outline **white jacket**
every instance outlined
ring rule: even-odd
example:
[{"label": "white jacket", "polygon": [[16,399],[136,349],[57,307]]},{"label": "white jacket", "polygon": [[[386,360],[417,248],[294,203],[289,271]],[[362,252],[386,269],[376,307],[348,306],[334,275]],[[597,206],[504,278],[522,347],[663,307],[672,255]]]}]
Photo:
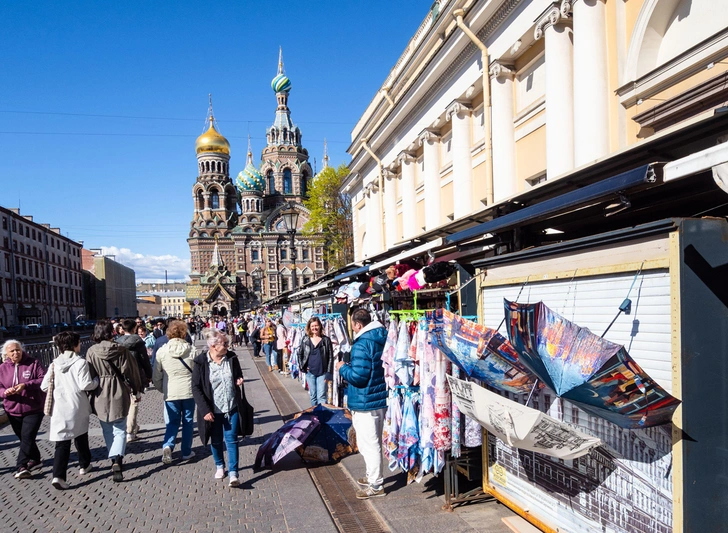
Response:
[{"label": "white jacket", "polygon": [[174,338],[158,349],[153,372],[153,383],[156,389],[162,392],[166,401],[189,399],[193,397],[191,388],[193,361],[196,354],[195,348],[183,339]]},{"label": "white jacket", "polygon": [[[50,425],[49,441],[63,441],[75,438],[88,432],[91,407],[86,391],[90,391],[98,388],[99,382],[97,377],[91,378],[88,362],[70,350],[59,355],[52,364],[54,379],[53,398],[54,402]],[[41,384],[42,391],[47,391],[49,387],[49,379],[51,374],[50,367]]]}]

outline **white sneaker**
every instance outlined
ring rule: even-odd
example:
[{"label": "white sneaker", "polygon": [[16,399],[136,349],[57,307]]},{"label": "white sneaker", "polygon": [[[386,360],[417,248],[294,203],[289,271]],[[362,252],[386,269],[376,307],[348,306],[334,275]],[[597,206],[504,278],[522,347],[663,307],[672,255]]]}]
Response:
[{"label": "white sneaker", "polygon": [[225,475],[224,467],[216,467],[215,479],[222,479],[226,476]]},{"label": "white sneaker", "polygon": [[84,468],[80,468],[79,473],[81,475],[85,475],[89,473],[94,469],[93,465],[89,465],[88,467]]},{"label": "white sneaker", "polygon": [[136,440],[136,435],[132,433],[127,433],[126,438],[127,443],[132,442],[135,440]]},{"label": "white sneaker", "polygon": [[239,479],[237,475],[231,474],[229,480],[229,487],[238,487],[240,484]]},{"label": "white sneaker", "polygon": [[184,455],[182,456],[182,460],[187,460],[191,459],[195,457],[195,452],[193,451],[191,451],[189,455]]},{"label": "white sneaker", "polygon": [[52,482],[53,487],[59,490],[65,490],[69,488],[70,486],[66,481],[59,478],[54,478],[53,477]]},{"label": "white sneaker", "polygon": [[163,452],[162,461],[165,464],[170,464],[172,461],[172,449],[168,446],[167,446],[163,448]]}]

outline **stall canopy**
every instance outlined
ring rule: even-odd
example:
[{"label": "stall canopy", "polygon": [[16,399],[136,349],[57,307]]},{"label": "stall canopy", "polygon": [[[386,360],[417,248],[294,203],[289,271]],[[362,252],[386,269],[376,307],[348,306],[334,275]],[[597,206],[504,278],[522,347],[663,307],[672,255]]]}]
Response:
[{"label": "stall canopy", "polygon": [[432,241],[428,242],[421,245],[373,264],[368,267],[372,271],[380,270],[400,261],[412,258],[427,252],[429,251],[433,251],[443,245],[443,238],[438,238]]},{"label": "stall canopy", "polygon": [[339,281],[359,275],[365,273],[369,271],[370,267],[369,265],[365,265],[345,272],[334,277],[333,280],[335,282]]}]

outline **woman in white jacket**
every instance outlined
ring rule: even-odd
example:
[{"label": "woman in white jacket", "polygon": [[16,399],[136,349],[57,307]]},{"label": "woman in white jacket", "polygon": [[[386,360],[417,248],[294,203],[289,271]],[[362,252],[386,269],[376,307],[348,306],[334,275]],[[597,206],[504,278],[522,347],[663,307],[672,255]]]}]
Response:
[{"label": "woman in white jacket", "polygon": [[163,393],[165,402],[166,418],[166,428],[163,446],[162,463],[169,464],[172,460],[172,455],[181,420],[182,432],[181,451],[183,460],[191,459],[195,455],[192,449],[195,402],[192,393],[191,384],[193,360],[196,354],[195,348],[186,341],[187,325],[181,319],[170,322],[166,332],[169,342],[162,346],[157,352],[152,379],[155,388]]},{"label": "woman in white jacket", "polygon": [[78,355],[80,351],[80,337],[76,332],[60,332],[53,340],[61,353],[52,363],[41,385],[42,391],[52,391],[53,399],[49,436],[49,440],[55,442],[55,450],[52,485],[57,489],[69,489],[66,477],[72,439],[77,450],[81,476],[91,471],[91,453],[89,448],[88,433],[91,405],[86,392],[96,389],[100,383],[98,377],[92,377],[88,363]]}]

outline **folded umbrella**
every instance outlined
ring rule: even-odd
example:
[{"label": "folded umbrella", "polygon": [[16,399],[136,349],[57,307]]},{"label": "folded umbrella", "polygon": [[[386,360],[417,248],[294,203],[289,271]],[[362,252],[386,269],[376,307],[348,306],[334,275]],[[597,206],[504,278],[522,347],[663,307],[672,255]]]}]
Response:
[{"label": "folded umbrella", "polygon": [[263,443],[258,450],[254,464],[254,468],[269,467],[276,463],[287,454],[299,448],[308,437],[319,428],[320,422],[315,416],[307,415],[286,422]]},{"label": "folded umbrella", "polygon": [[346,409],[322,405],[317,405],[297,414],[294,419],[309,416],[316,418],[320,424],[317,431],[309,435],[297,450],[305,462],[329,462],[336,461],[358,451],[355,432],[352,425],[351,413]]},{"label": "folded umbrella", "polygon": [[637,428],[654,426],[670,422],[674,411],[680,402],[661,387],[636,363],[623,346],[611,342],[595,335],[587,328],[581,327],[567,320],[551,310],[542,302],[534,304],[518,304],[504,300],[506,319],[511,344],[519,353],[520,361],[559,396],[573,402],[590,413],[608,420],[624,428]]}]

